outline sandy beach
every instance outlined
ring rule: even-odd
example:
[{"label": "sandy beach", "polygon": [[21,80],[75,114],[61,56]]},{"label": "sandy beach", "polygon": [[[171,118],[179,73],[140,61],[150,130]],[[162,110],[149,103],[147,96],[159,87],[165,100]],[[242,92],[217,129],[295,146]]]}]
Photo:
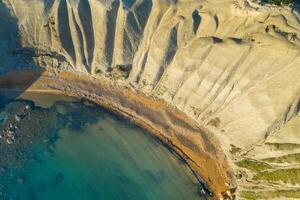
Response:
[{"label": "sandy beach", "polygon": [[[221,151],[220,145],[214,137],[210,133],[198,126],[196,122],[172,106],[163,101],[143,94],[125,86],[118,85],[106,78],[94,78],[83,75],[74,74],[70,72],[63,72],[55,74],[46,71],[42,73],[40,72],[27,70],[10,72],[0,78],[0,86],[2,91],[10,91],[19,92],[20,96],[31,93],[45,93],[59,95],[66,95],[78,98],[83,98],[96,103],[116,113],[125,117],[151,133],[158,138],[173,151],[185,160],[198,177],[201,182],[214,197],[218,199],[222,196],[231,196],[235,191],[236,184],[225,155]],[[29,79],[35,80],[34,82]]]}]

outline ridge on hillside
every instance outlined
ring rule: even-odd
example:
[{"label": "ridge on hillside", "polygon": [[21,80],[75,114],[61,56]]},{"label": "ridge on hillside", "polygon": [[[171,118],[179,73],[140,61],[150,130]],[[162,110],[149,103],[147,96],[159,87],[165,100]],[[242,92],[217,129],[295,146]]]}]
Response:
[{"label": "ridge on hillside", "polygon": [[104,76],[133,88],[146,94],[162,99],[177,107],[210,131],[219,139],[235,171],[239,186],[239,199],[269,199],[300,198],[300,164],[299,159],[300,135],[299,131],[300,123],[299,113],[300,103],[300,15],[298,10],[287,6],[263,5],[254,1],[243,0],[136,0],[131,2],[107,0],[64,0],[58,1],[28,0],[1,0],[0,22],[3,27],[0,33],[0,50],[6,58],[0,60],[3,71],[26,66],[40,66],[53,70],[64,70],[99,76]]}]

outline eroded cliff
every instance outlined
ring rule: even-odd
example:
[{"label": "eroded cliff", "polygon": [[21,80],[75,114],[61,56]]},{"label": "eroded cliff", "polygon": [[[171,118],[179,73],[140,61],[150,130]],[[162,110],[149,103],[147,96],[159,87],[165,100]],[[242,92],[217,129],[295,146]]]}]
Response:
[{"label": "eroded cliff", "polygon": [[300,17],[297,9],[265,5],[249,1],[235,0],[147,0],[125,1],[99,0],[1,0],[0,5],[1,41],[0,50],[4,56],[0,61],[3,71],[15,68],[41,66],[53,71],[67,70],[100,77],[105,76],[117,82],[149,95],[162,99],[184,112],[217,137],[232,163],[232,167],[235,171],[239,187],[239,199],[273,199],[300,198],[299,134],[300,120],[299,116],[300,104],[300,42]]}]

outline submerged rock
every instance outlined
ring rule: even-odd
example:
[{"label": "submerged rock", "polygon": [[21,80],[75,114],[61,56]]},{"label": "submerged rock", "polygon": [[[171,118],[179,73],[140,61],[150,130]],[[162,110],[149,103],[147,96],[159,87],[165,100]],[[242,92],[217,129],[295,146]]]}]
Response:
[{"label": "submerged rock", "polygon": [[[51,138],[55,138],[52,135],[57,133],[53,127],[59,128],[62,125],[58,113],[53,109],[48,110],[39,108],[32,110],[30,105],[30,109],[26,109],[26,102],[22,101],[13,101],[6,105],[4,112],[7,116],[6,123],[1,124],[0,129],[0,168],[4,169],[8,168],[12,169],[17,168],[22,165],[29,161],[33,154],[32,150],[38,145],[43,144]],[[28,115],[30,110],[30,116]],[[47,147],[45,144],[45,148]]]},{"label": "submerged rock", "polygon": [[25,181],[25,178],[21,177],[17,179],[17,183],[20,185],[24,185]]},{"label": "submerged rock", "polygon": [[64,177],[63,173],[60,173],[60,172],[56,174],[55,179],[55,184],[57,185],[61,183],[64,179]]}]

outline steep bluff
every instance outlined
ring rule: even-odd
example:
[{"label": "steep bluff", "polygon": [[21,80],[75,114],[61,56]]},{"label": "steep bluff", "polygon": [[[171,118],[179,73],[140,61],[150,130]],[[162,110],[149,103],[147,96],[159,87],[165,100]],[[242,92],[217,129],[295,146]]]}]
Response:
[{"label": "steep bluff", "polygon": [[[144,93],[164,100],[177,107],[210,131],[220,140],[224,150],[232,161],[232,166],[236,171],[241,193],[240,199],[299,198],[300,170],[298,152],[300,143],[298,127],[300,126],[299,114],[300,106],[300,42],[300,16],[297,9],[264,5],[249,1],[235,0],[141,0],[123,1],[101,0],[1,0],[0,24],[4,27],[0,33],[1,41],[0,50],[5,56],[0,63],[6,70],[18,67],[33,65],[41,66],[53,70],[65,70],[79,72],[96,76],[105,76],[134,88]],[[283,169],[291,170],[286,173]]]}]

